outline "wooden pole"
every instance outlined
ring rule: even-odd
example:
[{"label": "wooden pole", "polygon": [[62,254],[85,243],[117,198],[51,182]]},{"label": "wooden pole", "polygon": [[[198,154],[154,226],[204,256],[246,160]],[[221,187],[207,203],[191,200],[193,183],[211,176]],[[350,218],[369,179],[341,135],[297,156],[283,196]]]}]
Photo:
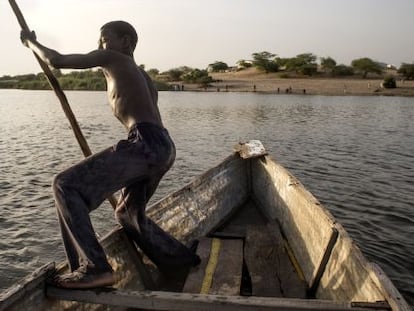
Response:
[{"label": "wooden pole", "polygon": [[[84,156],[87,157],[91,155],[92,153],[86,140],[80,128],[75,116],[72,111],[65,94],[61,88],[59,82],[53,74],[51,70],[46,63],[42,61],[38,55],[35,52],[34,55],[43,71],[51,87],[60,101],[63,110],[70,123],[75,136],[82,151]],[[26,31],[30,31],[30,30],[19,8],[14,0],[8,0],[20,25],[21,29]],[[108,198],[113,208],[117,207],[116,206],[116,199],[112,196]]]}]

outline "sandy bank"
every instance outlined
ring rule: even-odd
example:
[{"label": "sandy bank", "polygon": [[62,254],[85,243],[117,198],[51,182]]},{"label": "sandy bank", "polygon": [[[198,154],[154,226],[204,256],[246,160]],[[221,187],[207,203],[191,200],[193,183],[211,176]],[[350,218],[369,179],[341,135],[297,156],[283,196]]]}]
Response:
[{"label": "sandy bank", "polygon": [[254,91],[259,92],[286,94],[288,92],[294,94],[321,95],[378,95],[401,96],[414,96],[414,81],[405,81],[397,80],[397,89],[382,89],[380,86],[382,79],[336,78],[280,78],[280,74],[276,73],[271,73],[267,74],[258,72],[254,69],[250,69],[238,72],[220,73],[212,73],[211,75],[215,80],[221,81],[213,83],[207,88],[202,88],[196,85],[187,84],[183,85],[185,90],[203,91],[225,91],[250,92]]}]

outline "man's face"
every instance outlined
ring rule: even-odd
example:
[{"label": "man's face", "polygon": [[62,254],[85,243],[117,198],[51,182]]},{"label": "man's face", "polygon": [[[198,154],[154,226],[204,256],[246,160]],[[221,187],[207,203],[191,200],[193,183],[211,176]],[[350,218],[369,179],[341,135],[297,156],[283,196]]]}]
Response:
[{"label": "man's face", "polygon": [[109,50],[113,50],[117,51],[122,52],[123,48],[123,44],[122,39],[116,33],[109,29],[105,29],[101,30],[101,34],[98,43],[98,48],[100,49]]}]

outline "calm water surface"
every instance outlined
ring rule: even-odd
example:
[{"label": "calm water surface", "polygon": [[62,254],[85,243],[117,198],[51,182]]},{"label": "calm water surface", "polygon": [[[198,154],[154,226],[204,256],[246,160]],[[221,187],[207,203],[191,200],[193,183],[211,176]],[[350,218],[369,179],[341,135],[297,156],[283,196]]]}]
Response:
[{"label": "calm water surface", "polygon": [[[393,97],[338,97],[220,93],[162,92],[160,96],[160,107],[165,123],[177,145],[177,159],[175,165],[163,180],[152,200],[154,202],[170,192],[180,188],[198,174],[218,163],[230,153],[234,144],[243,140],[260,139],[273,157],[289,169],[330,210],[357,242],[368,259],[378,263],[391,278],[409,302],[414,304],[414,99]],[[53,175],[80,160],[82,156],[65,117],[53,93],[45,91],[0,90],[0,289],[4,289],[36,267],[53,260],[58,261],[64,258],[50,187]],[[113,144],[127,135],[112,115],[103,92],[67,92],[68,99],[93,151],[97,151]],[[105,203],[103,207],[93,212],[93,223],[100,234],[106,233],[114,223],[111,207]]]}]

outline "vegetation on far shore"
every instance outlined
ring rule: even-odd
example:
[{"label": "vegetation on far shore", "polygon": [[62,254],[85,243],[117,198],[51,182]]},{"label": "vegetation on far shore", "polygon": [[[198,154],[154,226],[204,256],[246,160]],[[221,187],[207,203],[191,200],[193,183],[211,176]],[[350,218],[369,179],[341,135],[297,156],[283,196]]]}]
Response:
[{"label": "vegetation on far shore", "polygon": [[[209,74],[215,72],[241,71],[247,68],[254,67],[265,73],[279,73],[280,78],[315,77],[331,78],[346,77],[359,77],[365,80],[368,76],[383,79],[383,88],[396,88],[395,74],[390,74],[390,69],[394,70],[400,79],[414,80],[414,64],[403,63],[398,69],[386,64],[378,62],[366,57],[353,60],[350,65],[339,64],[331,57],[320,57],[318,63],[318,57],[311,53],[304,53],[291,58],[280,58],[275,54],[265,51],[252,54],[252,60],[239,60],[235,66],[230,66],[224,62],[218,61],[208,65],[207,69],[200,69],[183,66],[163,72],[153,68],[146,71],[153,80],[158,90],[170,90],[178,83],[196,84],[205,87],[216,81]],[[62,89],[69,90],[106,90],[105,80],[101,70],[90,70],[74,71],[63,74],[60,70],[54,69],[53,72],[61,84]],[[25,89],[45,90],[50,88],[43,73],[0,77],[0,88]],[[146,66],[140,65],[144,70]]]}]

